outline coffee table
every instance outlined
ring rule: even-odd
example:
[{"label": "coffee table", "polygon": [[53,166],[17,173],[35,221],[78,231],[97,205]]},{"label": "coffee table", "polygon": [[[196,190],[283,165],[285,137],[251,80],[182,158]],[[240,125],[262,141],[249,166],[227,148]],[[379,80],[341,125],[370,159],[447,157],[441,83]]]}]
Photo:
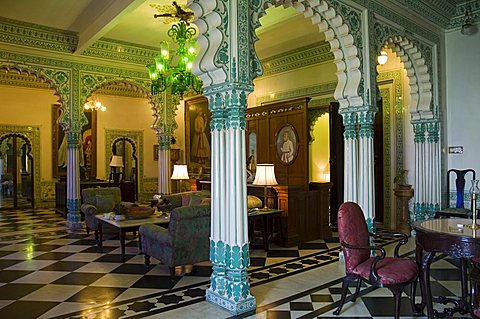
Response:
[{"label": "coffee table", "polygon": [[[144,224],[150,223],[159,225],[163,224],[168,225],[169,221],[169,215],[165,215],[161,216],[156,214],[151,217],[147,218],[137,219],[127,219],[118,221],[110,218],[107,213],[107,215],[96,215],[98,222],[99,240],[98,245],[102,250],[103,246],[103,223],[108,224],[118,229],[123,263],[125,260],[125,232],[131,232],[138,231],[140,226]],[[141,241],[139,238],[139,247],[141,250]]]}]

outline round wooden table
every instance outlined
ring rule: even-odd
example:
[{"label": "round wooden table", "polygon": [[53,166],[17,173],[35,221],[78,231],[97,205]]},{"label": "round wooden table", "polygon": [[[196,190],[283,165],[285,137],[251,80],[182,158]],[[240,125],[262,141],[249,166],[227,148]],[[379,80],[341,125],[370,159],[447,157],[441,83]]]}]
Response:
[{"label": "round wooden table", "polygon": [[[467,263],[469,259],[475,256],[480,256],[480,230],[475,231],[465,226],[472,223],[471,219],[462,219],[452,218],[450,219],[434,219],[414,222],[413,228],[416,232],[416,258],[420,271],[419,277],[422,294],[422,302],[419,306],[422,310],[426,305],[428,318],[441,317],[447,317],[456,312],[463,314],[472,313],[468,291],[468,284]],[[450,255],[451,257],[460,259],[461,263],[461,284],[462,296],[458,299],[447,298],[442,296],[433,298],[431,294],[430,281],[430,265],[436,253],[441,253]],[[443,304],[453,302],[454,308],[445,308],[444,312],[440,313],[433,309],[433,299]]]}]

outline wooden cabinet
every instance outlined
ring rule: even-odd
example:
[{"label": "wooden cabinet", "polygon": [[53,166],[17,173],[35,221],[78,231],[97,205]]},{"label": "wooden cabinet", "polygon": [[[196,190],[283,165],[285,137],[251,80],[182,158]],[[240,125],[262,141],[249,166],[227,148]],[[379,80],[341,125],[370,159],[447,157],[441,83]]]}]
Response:
[{"label": "wooden cabinet", "polygon": [[[67,213],[66,202],[67,204],[66,187],[66,182],[57,182],[55,186],[56,207],[56,211],[66,217]],[[119,186],[121,190],[122,201],[131,202],[135,202],[135,195],[134,182],[122,182]],[[80,191],[86,188],[105,187],[112,186],[108,181],[80,181]]]},{"label": "wooden cabinet", "polygon": [[297,186],[276,186],[275,188],[278,194],[278,209],[283,210],[282,218],[283,234],[286,234],[284,244],[285,246],[289,247],[297,245],[303,242],[324,238],[330,238],[332,234],[331,231],[329,217],[329,192],[331,185],[330,183],[316,183],[315,189],[307,189]]}]

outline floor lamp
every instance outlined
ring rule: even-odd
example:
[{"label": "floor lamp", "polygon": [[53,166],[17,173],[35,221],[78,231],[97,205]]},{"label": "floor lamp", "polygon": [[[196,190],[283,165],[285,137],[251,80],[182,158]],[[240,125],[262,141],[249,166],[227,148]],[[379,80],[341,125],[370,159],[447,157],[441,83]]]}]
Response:
[{"label": "floor lamp", "polygon": [[181,192],[181,181],[184,180],[188,180],[189,178],[187,166],[187,165],[182,164],[184,165],[174,165],[173,173],[172,174],[171,179],[174,180],[178,180],[178,192]]},{"label": "floor lamp", "polygon": [[255,178],[253,182],[254,185],[264,185],[264,206],[261,210],[269,210],[267,203],[267,186],[278,185],[275,175],[274,168],[274,164],[257,164]]}]

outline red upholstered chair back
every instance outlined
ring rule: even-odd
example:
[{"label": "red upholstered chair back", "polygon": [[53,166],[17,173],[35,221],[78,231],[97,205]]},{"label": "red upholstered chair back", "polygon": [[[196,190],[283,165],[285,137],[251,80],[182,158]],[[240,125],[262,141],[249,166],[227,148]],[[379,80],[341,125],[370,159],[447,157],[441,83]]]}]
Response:
[{"label": "red upholstered chair back", "polygon": [[[340,206],[338,214],[338,226],[339,240],[354,246],[369,246],[369,234],[365,218],[361,209],[356,203],[350,202],[346,202]],[[369,250],[356,250],[343,247],[344,258],[345,260],[346,272],[349,273],[361,263],[367,260],[370,256]]]}]

